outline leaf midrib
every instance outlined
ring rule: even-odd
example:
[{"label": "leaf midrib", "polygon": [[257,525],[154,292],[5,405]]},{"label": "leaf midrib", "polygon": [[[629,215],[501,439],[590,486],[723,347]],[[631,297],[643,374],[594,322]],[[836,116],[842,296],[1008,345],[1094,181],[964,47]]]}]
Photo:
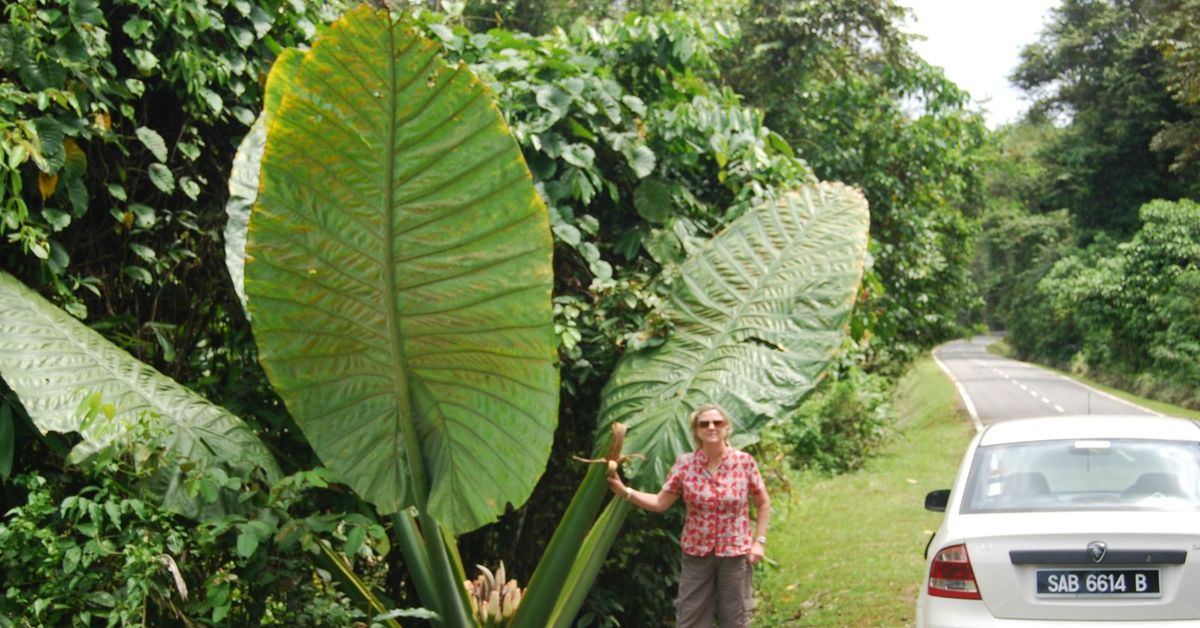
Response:
[{"label": "leaf midrib", "polygon": [[[402,317],[398,316],[397,280],[395,266],[395,187],[393,183],[396,167],[396,146],[398,103],[397,90],[399,86],[396,63],[392,62],[396,56],[395,25],[388,17],[386,30],[389,72],[387,126],[385,156],[385,178],[382,184],[385,206],[383,249],[383,280],[385,312],[394,364],[393,380],[396,393],[396,419],[392,433],[392,451],[398,451],[398,445],[404,445],[407,453],[409,472],[412,483],[411,491],[419,509],[424,510],[426,493],[423,486],[424,474],[418,467],[424,463],[413,454],[420,451],[415,445],[416,432],[412,417],[407,384],[407,364],[403,349]],[[402,466],[395,463],[396,486],[404,486]]]}]

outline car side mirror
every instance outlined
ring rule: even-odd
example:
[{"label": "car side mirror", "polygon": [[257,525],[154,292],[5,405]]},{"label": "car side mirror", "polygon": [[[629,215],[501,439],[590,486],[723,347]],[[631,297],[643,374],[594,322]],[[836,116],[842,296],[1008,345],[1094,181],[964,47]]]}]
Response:
[{"label": "car side mirror", "polygon": [[940,489],[928,493],[925,498],[925,508],[930,511],[943,512],[946,510],[948,504],[951,491],[948,489]]}]

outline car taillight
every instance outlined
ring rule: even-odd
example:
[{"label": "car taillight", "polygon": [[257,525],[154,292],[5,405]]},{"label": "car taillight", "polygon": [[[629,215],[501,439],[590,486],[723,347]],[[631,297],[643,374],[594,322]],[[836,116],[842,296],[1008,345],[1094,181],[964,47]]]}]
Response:
[{"label": "car taillight", "polygon": [[928,586],[928,592],[930,596],[970,599],[981,599],[965,544],[959,544],[944,548],[938,552],[931,564]]}]

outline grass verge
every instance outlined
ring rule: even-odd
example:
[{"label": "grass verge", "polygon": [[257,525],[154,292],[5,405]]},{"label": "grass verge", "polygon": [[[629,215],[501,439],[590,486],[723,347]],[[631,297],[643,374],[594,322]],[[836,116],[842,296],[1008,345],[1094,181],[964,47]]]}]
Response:
[{"label": "grass verge", "polygon": [[[1112,387],[1089,378],[1041,364],[1037,364],[1038,367],[1057,373],[1063,376],[1121,399],[1156,411],[1171,416],[1195,419],[1200,419],[1200,411],[1190,409],[1165,402],[1139,396],[1124,390]],[[1011,348],[1003,339],[988,346],[987,350],[994,354],[1016,359]]]},{"label": "grass verge", "polygon": [[790,491],[772,495],[773,514],[767,556],[773,563],[756,574],[756,626],[907,626],[913,624],[915,598],[923,580],[923,551],[930,534],[940,524],[941,514],[923,510],[924,494],[931,490],[950,487],[960,458],[975,431],[960,413],[954,386],[928,356],[916,363],[899,385],[894,403],[897,419],[896,432],[886,446],[859,471],[834,477],[808,473],[792,473]]}]

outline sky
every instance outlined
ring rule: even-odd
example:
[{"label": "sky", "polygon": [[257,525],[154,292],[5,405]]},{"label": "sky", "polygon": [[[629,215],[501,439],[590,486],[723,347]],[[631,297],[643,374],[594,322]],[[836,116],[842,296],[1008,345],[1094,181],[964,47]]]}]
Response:
[{"label": "sky", "polygon": [[1036,41],[1049,15],[1050,8],[1058,4],[1057,0],[898,0],[898,4],[909,6],[916,13],[916,22],[908,24],[906,31],[925,36],[927,40],[914,42],[916,51],[931,64],[943,67],[948,78],[967,90],[985,112],[988,127],[994,128],[1018,119],[1030,104],[1021,91],[1009,83],[1007,77],[1019,63],[1019,52],[1023,46]]}]

